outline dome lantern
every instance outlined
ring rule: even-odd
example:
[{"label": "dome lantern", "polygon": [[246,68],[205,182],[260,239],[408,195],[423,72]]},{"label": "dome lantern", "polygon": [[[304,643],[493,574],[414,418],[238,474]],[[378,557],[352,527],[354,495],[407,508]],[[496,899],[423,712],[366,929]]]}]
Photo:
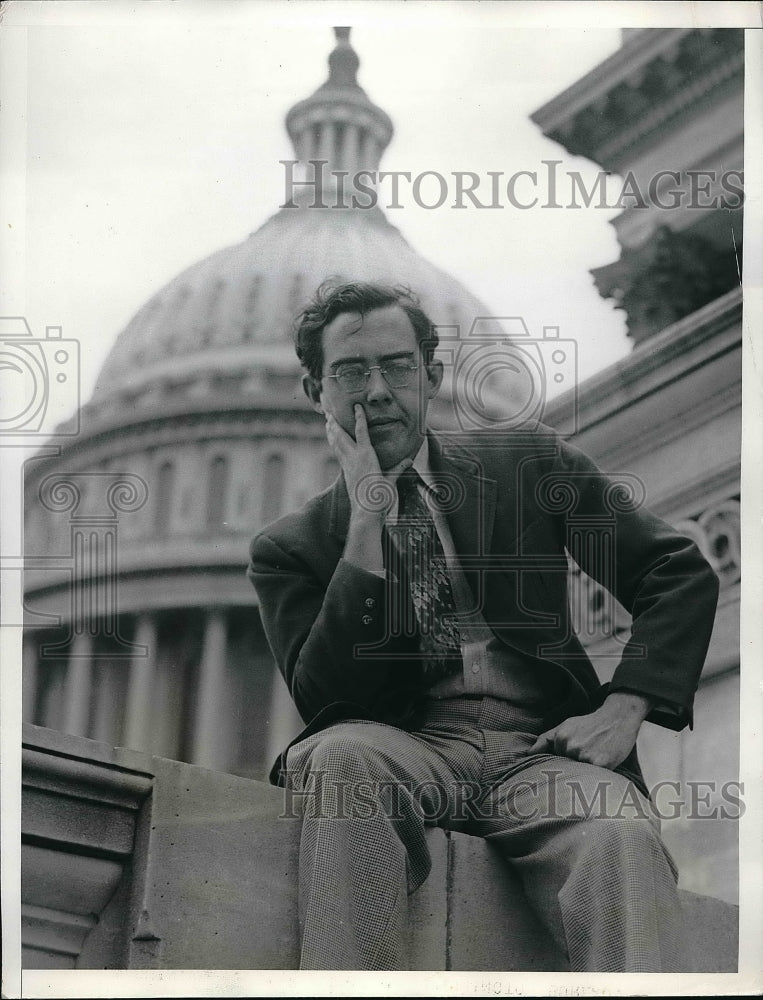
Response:
[{"label": "dome lantern", "polygon": [[352,177],[360,170],[377,172],[381,158],[393,135],[393,125],[388,115],[370,100],[356,79],[360,61],[349,41],[350,27],[335,27],[336,45],[329,57],[329,79],[309,97],[293,106],[286,117],[286,128],[294,146],[296,158],[305,166],[312,160],[326,161],[326,172],[345,171]]},{"label": "dome lantern", "polygon": [[330,54],[328,59],[330,72],[329,81],[323,86],[358,86],[356,77],[360,62],[359,58],[349,42],[350,27],[335,27],[334,31],[337,42],[335,49]]}]

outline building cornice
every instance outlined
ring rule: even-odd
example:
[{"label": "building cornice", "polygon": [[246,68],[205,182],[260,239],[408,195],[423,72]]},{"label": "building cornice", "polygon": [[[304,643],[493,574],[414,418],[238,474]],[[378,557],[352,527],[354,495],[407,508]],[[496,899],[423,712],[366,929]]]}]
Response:
[{"label": "building cornice", "polygon": [[607,96],[612,87],[619,82],[634,81],[638,78],[645,64],[657,56],[674,55],[680,39],[688,33],[687,29],[668,29],[655,31],[644,31],[631,37],[624,45],[565,90],[530,115],[531,120],[546,134],[556,131],[569,122],[579,112]]},{"label": "building cornice", "polygon": [[61,443],[59,456],[51,457],[48,445],[44,446],[39,457],[33,455],[28,462],[27,484],[64,462],[71,471],[124,454],[185,443],[201,444],[206,441],[220,439],[230,440],[243,439],[273,443],[274,450],[290,439],[325,441],[324,424],[307,405],[285,406],[282,398],[279,404],[263,408],[259,402],[250,409],[241,406],[225,407],[219,399],[191,410],[183,406],[158,408],[126,419],[121,415],[86,428],[76,437]]},{"label": "building cornice", "polygon": [[[742,289],[737,288],[649,338],[646,347],[636,349],[627,357],[589,379],[579,387],[576,402],[577,433],[608,421],[617,413],[633,406],[635,402],[667,388],[675,381],[686,377],[691,371],[705,366],[721,355],[741,347]],[[570,407],[574,401],[568,393],[549,402],[547,421],[564,433],[570,433]]]},{"label": "building cornice", "polygon": [[[208,557],[194,566],[179,567],[154,565],[142,567],[136,564],[130,572],[119,572],[117,584],[120,614],[143,614],[162,610],[197,609],[200,613],[213,607],[227,608],[236,607],[256,608],[258,604],[256,593],[245,575],[246,559],[230,565],[212,565]],[[43,631],[71,621],[71,576],[56,572],[47,574],[44,586],[29,585],[25,594],[24,622],[26,630]],[[83,583],[88,591],[103,585],[103,578],[93,577]],[[246,554],[247,545],[241,549]]]},{"label": "building cornice", "polygon": [[705,103],[708,95],[743,83],[744,53],[742,36],[737,51],[727,43],[711,51],[708,59],[681,59],[682,49],[706,38],[710,47],[718,37],[731,40],[732,29],[720,29],[730,33],[719,37],[711,30],[668,29],[646,31],[634,36],[619,50],[567,90],[530,116],[545,134],[575,155],[582,155],[611,171],[622,172],[645,142],[652,142],[675,122],[676,118]]},{"label": "building cornice", "polygon": [[658,105],[655,109],[639,118],[631,128],[619,133],[614,129],[611,141],[596,147],[594,160],[609,170],[620,172],[646,140],[652,139],[671,126],[675,119],[700,103],[705,96],[714,90],[720,91],[721,87],[729,82],[738,81],[741,87],[744,71],[744,52],[711,69],[704,75],[681,89],[671,98]]}]

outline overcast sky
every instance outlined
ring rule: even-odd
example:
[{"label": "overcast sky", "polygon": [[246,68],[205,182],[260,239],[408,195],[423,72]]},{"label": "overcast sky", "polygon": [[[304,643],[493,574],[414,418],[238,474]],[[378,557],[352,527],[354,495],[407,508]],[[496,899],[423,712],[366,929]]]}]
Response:
[{"label": "overcast sky", "polygon": [[[504,3],[276,3],[245,0],[236,4],[208,2],[8,5],[5,21],[6,44],[16,24],[38,22],[27,29],[26,70],[25,240],[14,256],[15,282],[3,292],[2,313],[25,313],[36,333],[53,324],[82,343],[82,397],[87,399],[114,338],[149,296],[187,266],[224,246],[240,242],[284,201],[284,174],[278,161],[293,155],[283,122],[289,107],[325,81],[334,23],[352,24],[352,42],[361,60],[359,83],[393,119],[396,133],[381,164],[387,170],[454,172],[543,171],[542,160],[563,159],[560,171],[577,170],[592,179],[597,168],[544,138],[528,116],[620,47],[615,5],[601,5],[595,20],[587,6],[564,4],[566,22],[542,15],[542,5]],[[629,352],[623,314],[598,297],[588,270],[620,256],[610,221],[616,210],[580,209],[425,210],[406,197],[403,209],[386,213],[420,253],[461,280],[497,315],[523,315],[533,334],[549,323],[579,342],[580,372],[585,377]],[[21,34],[14,48],[16,69],[24,66]]]}]

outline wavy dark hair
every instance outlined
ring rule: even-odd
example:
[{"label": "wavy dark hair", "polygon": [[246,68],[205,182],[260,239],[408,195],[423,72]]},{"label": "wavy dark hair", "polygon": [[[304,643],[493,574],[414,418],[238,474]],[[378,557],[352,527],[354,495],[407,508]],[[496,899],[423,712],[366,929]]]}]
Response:
[{"label": "wavy dark hair", "polygon": [[310,376],[317,380],[321,380],[323,368],[323,353],[322,334],[325,327],[336,317],[345,313],[358,313],[362,316],[375,310],[397,304],[404,310],[412,325],[426,366],[430,364],[438,342],[438,337],[435,327],[420,306],[418,299],[410,289],[401,285],[392,286],[379,283],[363,282],[347,282],[339,283],[333,278],[322,283],[311,300],[296,318],[294,328],[295,349],[300,362]]}]

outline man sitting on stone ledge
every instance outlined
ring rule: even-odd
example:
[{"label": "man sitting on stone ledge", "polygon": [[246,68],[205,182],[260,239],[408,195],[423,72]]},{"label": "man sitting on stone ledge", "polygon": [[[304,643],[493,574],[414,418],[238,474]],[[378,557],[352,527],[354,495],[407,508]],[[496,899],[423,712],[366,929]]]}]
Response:
[{"label": "man sitting on stone ledge", "polygon": [[[717,578],[694,544],[634,502],[584,455],[545,426],[468,437],[434,435],[426,430],[427,405],[440,389],[444,367],[434,356],[437,333],[409,291],[368,283],[323,286],[299,318],[296,341],[305,390],[315,410],[325,415],[327,438],[341,465],[341,478],[302,509],[265,528],[252,542],[249,575],[256,588],[269,645],[307,727],[282,756],[273,778],[300,792],[303,804],[299,884],[302,969],[406,970],[407,899],[430,873],[424,827],[432,823],[485,837],[515,866],[528,900],[576,971],[687,971],[675,866],[659,836],[659,822],[640,773],[634,744],[644,719],[679,730],[691,722],[693,700],[709,642],[718,590]],[[610,684],[603,688],[569,624],[566,551],[586,573],[608,588],[632,615],[632,632]]]}]

